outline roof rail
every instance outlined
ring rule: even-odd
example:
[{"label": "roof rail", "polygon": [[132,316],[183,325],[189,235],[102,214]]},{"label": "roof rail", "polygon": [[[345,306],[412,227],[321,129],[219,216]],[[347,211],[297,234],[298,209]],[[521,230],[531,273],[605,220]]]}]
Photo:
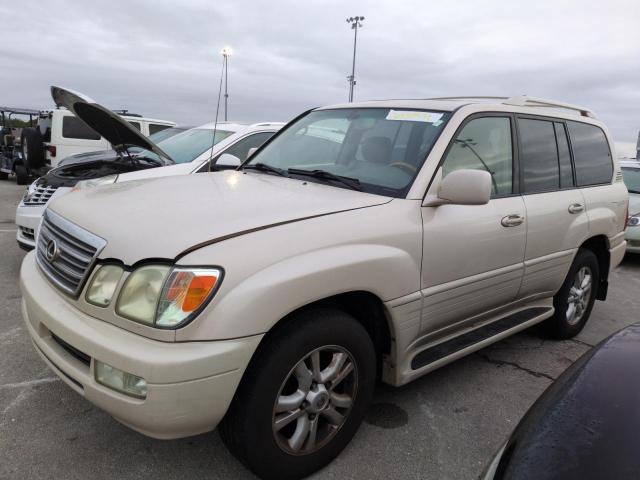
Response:
[{"label": "roof rail", "polygon": [[501,104],[527,107],[536,107],[557,108],[569,110],[578,112],[582,116],[593,118],[597,118],[593,111],[584,107],[555,101],[522,95],[520,96],[507,97],[493,96],[463,96],[445,97],[431,98],[427,100],[499,100]]},{"label": "roof rail", "polygon": [[283,122],[258,122],[260,123],[255,123],[250,125],[250,127],[258,127],[277,126],[282,126],[286,124]]}]

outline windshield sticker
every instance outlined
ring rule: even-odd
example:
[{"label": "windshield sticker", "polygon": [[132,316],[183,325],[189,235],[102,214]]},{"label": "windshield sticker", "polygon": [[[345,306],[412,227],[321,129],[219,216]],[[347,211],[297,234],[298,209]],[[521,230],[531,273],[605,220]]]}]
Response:
[{"label": "windshield sticker", "polygon": [[433,123],[440,121],[443,115],[442,113],[438,113],[422,111],[394,110],[390,110],[386,118],[388,120],[411,121]]}]

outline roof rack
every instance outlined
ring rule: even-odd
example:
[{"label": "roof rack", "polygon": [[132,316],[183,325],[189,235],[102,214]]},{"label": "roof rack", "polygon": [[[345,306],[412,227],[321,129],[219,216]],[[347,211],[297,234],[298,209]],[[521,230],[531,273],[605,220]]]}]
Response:
[{"label": "roof rack", "polygon": [[111,110],[115,113],[122,116],[135,117],[142,117],[142,114],[132,113],[125,109],[121,109],[119,110]]},{"label": "roof rack", "polygon": [[517,106],[531,107],[559,108],[578,112],[582,116],[593,118],[597,118],[593,111],[584,107],[556,101],[522,95],[520,96],[507,97],[491,96],[471,96],[430,98],[429,100],[498,100],[501,104]]}]

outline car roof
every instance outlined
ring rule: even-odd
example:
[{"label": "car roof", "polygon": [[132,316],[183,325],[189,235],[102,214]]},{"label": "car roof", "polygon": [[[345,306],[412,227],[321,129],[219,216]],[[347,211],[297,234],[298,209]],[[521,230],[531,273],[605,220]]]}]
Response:
[{"label": "car roof", "polygon": [[640,168],[640,161],[636,159],[620,159],[619,162],[621,167],[634,168]]},{"label": "car roof", "polygon": [[[236,132],[241,132],[249,130],[271,130],[275,131],[280,129],[285,124],[281,122],[263,122],[252,124],[248,124],[232,122],[218,122],[216,129],[220,130]],[[214,123],[210,122],[197,127],[195,128],[214,130]]]}]

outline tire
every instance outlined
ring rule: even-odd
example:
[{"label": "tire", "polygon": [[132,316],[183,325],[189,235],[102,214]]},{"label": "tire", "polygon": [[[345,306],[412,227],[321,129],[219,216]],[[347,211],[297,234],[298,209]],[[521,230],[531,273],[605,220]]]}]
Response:
[{"label": "tire", "polygon": [[27,169],[32,170],[42,167],[45,163],[45,158],[43,138],[39,128],[24,128],[22,132],[21,143],[22,147],[22,159]]},{"label": "tire", "polygon": [[[554,316],[545,322],[546,331],[552,337],[558,339],[569,339],[577,335],[584,327],[591,313],[595,300],[596,292],[600,279],[599,265],[597,257],[592,251],[580,249],[576,256],[561,288],[554,297],[553,301],[555,309]],[[588,292],[578,286],[581,280],[585,286],[586,278],[590,277]]]},{"label": "tire", "polygon": [[[376,356],[372,341],[364,327],[348,314],[336,309],[324,308],[301,312],[262,344],[252,360],[237,391],[231,406],[219,429],[222,439],[234,456],[261,478],[286,480],[302,478],[325,466],[338,455],[353,437],[362,421],[373,394],[376,376]],[[341,379],[332,394],[322,388],[333,389],[335,380],[316,383],[321,375],[312,373],[313,358],[319,358],[320,366],[318,370],[328,377],[330,361],[345,360],[339,367],[333,369]],[[275,423],[293,412],[304,414],[278,430]],[[316,445],[312,447],[310,439],[314,422],[317,428]],[[309,425],[308,434],[296,437],[295,430],[305,431],[305,425]],[[282,413],[275,413],[279,399],[282,404]],[[354,368],[346,374],[350,361]],[[349,394],[354,400],[347,407]],[[342,422],[334,410],[343,415]],[[306,400],[297,408],[301,400],[300,396]],[[306,374],[301,365],[302,361],[306,367]],[[339,427],[330,427],[332,421]],[[311,382],[311,387],[302,384]]]},{"label": "tire", "polygon": [[4,172],[0,172],[0,180],[7,180],[8,178],[8,173]]},{"label": "tire", "polygon": [[20,165],[15,165],[14,169],[16,176],[16,183],[19,185],[27,185],[29,184],[30,176],[28,171],[24,166],[19,164]]}]

